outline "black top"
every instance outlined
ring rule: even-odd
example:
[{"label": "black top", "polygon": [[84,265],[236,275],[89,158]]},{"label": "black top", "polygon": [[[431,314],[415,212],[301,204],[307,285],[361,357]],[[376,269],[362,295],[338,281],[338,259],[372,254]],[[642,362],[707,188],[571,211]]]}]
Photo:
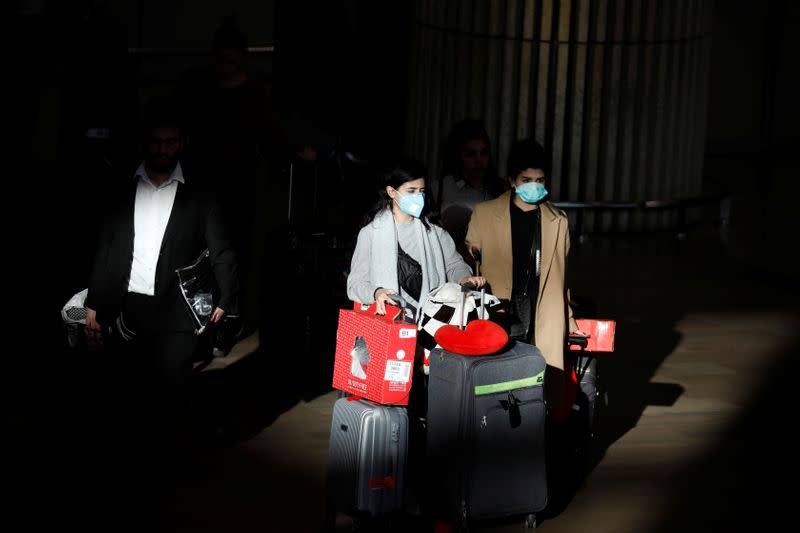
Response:
[{"label": "black top", "polygon": [[514,196],[512,195],[510,208],[512,240],[513,280],[511,306],[512,324],[510,334],[531,344],[535,344],[535,328],[536,302],[539,289],[539,277],[536,264],[541,251],[541,230],[540,209],[524,211],[514,204]]},{"label": "black top", "polygon": [[512,238],[513,280],[512,292],[516,294],[526,292],[530,295],[538,295],[538,281],[535,263],[536,255],[534,251],[541,248],[541,238],[540,209],[524,211],[514,204],[514,197],[512,194],[510,207]]}]

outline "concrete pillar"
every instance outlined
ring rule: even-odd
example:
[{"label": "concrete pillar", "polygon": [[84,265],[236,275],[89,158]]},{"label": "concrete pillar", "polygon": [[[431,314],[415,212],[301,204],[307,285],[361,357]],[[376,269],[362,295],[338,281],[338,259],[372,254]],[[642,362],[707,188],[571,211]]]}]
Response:
[{"label": "concrete pillar", "polygon": [[[406,149],[425,161],[435,175],[440,165],[443,140],[453,123],[468,116],[485,120],[502,176],[509,147],[515,138],[533,136],[550,151],[554,162],[549,184],[553,200],[626,201],[681,198],[701,192],[710,38],[710,8],[708,0],[416,0],[413,13]],[[631,215],[627,213],[604,213],[596,218],[588,214],[584,222],[588,231],[655,229],[675,222],[671,214]]]}]

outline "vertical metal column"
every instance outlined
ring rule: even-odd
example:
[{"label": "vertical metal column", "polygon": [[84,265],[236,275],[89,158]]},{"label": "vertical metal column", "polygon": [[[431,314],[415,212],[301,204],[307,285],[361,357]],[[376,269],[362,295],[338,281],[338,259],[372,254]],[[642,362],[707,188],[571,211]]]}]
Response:
[{"label": "vertical metal column", "polygon": [[[701,193],[710,37],[710,6],[709,0],[416,0],[412,31],[406,149],[425,161],[435,175],[441,165],[443,141],[453,123],[468,116],[485,120],[501,175],[505,172],[505,159],[513,139],[532,135],[551,152],[554,167],[548,184],[554,199],[565,201],[631,201],[687,197]],[[676,223],[672,214],[585,213],[586,231],[631,231],[666,227]]]}]

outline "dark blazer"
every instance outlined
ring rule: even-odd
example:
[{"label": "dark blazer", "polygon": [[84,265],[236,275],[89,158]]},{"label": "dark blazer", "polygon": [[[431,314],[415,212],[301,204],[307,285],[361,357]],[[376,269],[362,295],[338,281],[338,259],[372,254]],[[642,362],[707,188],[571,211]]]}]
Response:
[{"label": "dark blazer", "polygon": [[[167,330],[192,331],[194,327],[179,291],[175,269],[191,264],[207,247],[220,294],[215,307],[220,307],[228,314],[238,314],[239,285],[237,260],[219,210],[213,196],[188,184],[178,183],[178,188],[162,242],[156,270],[155,293],[160,311],[158,319]],[[102,229],[90,278],[86,306],[96,310],[98,322],[109,326],[121,311],[128,285],[133,257],[134,235],[134,208],[138,180],[132,179],[113,195]]]}]

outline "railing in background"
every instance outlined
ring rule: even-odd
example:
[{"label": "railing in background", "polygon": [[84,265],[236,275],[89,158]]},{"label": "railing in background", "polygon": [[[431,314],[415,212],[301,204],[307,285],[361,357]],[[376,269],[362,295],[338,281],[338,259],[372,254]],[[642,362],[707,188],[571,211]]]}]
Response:
[{"label": "railing in background", "polygon": [[[719,225],[720,237],[723,243],[727,243],[730,218],[730,196],[726,194],[711,194],[681,199],[659,200],[647,200],[636,202],[613,202],[607,201],[585,202],[574,202],[570,201],[558,202],[552,202],[555,206],[568,212],[575,211],[576,219],[573,231],[577,236],[579,242],[583,242],[589,234],[585,228],[583,215],[587,211],[625,211],[629,212],[642,211],[672,211],[677,214],[675,226],[671,228],[678,240],[685,240],[688,235],[688,231],[703,221],[688,223],[687,211],[691,209],[707,207],[718,204],[718,216],[715,220]],[[604,234],[609,232],[596,232]]]},{"label": "railing in background", "polygon": [[[714,2],[706,0],[604,1],[568,0],[538,0],[498,2],[479,0],[414,0],[412,15],[406,149],[436,169],[442,160],[442,140],[454,122],[470,116],[484,120],[502,176],[506,170],[502,161],[515,139],[530,136],[540,141],[551,158],[551,176],[559,177],[547,184],[554,196],[591,202],[613,198],[625,199],[687,197],[701,194],[712,20]],[[585,227],[590,232],[665,230],[675,225],[669,214],[655,216],[605,212],[596,217],[587,213]]]},{"label": "railing in background", "polygon": [[[128,53],[132,55],[211,55],[212,50],[208,48],[191,48],[147,47],[128,47]],[[253,54],[270,54],[275,52],[275,46],[255,46],[253,47],[248,47],[248,53]]]}]

